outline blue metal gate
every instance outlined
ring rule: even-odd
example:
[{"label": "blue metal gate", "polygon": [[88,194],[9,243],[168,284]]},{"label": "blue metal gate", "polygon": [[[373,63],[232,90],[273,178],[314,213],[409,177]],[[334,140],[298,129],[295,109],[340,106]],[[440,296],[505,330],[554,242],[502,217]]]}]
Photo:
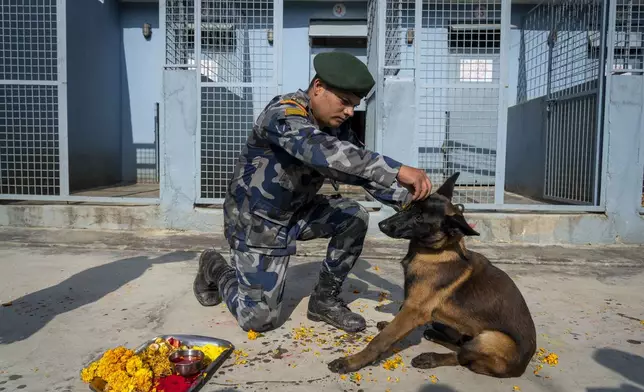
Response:
[{"label": "blue metal gate", "polygon": [[51,199],[68,195],[67,156],[65,43],[65,0],[5,0],[0,6],[0,92],[0,199]]}]

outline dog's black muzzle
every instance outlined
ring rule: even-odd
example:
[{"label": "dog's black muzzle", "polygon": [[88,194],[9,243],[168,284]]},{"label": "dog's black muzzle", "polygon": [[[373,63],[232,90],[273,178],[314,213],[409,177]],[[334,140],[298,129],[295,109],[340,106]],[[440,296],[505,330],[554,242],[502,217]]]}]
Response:
[{"label": "dog's black muzzle", "polygon": [[401,238],[409,235],[409,233],[413,231],[413,222],[411,219],[412,217],[404,213],[400,212],[380,222],[379,223],[379,228],[381,232],[390,237],[395,238]]}]

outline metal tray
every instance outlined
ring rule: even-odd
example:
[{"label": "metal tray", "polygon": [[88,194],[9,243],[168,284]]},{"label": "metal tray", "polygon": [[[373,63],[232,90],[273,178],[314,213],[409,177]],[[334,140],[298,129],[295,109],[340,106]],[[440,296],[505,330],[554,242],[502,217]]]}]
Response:
[{"label": "metal tray", "polygon": [[[230,342],[226,340],[203,336],[193,335],[169,334],[157,336],[143,343],[134,350],[137,355],[144,350],[158,338],[165,340],[171,337],[179,340],[182,345],[191,346],[202,346],[208,344],[215,345],[221,347],[226,347],[227,349],[219,355],[217,359],[210,363],[206,368],[201,371],[197,380],[186,392],[195,392],[200,390],[206,384],[219,368],[228,358],[234,350],[234,345]],[[103,379],[96,378],[88,385],[93,392],[105,392],[106,383]]]}]

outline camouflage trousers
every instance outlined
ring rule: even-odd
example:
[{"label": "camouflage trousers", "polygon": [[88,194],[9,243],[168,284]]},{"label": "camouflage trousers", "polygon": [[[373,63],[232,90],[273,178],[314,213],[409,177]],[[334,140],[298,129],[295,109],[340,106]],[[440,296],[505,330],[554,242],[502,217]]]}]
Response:
[{"label": "camouflage trousers", "polygon": [[[245,330],[263,331],[274,329],[281,310],[286,274],[290,256],[273,256],[248,252],[242,252],[231,249],[231,263],[235,270],[219,281],[219,291],[230,312],[236,317],[241,328]],[[368,212],[356,201],[340,198],[321,198],[307,215],[297,223],[298,231],[297,240],[304,241],[320,238],[330,238],[325,258],[321,267],[321,273],[331,273],[340,282],[344,280],[362,252],[368,225]]]}]

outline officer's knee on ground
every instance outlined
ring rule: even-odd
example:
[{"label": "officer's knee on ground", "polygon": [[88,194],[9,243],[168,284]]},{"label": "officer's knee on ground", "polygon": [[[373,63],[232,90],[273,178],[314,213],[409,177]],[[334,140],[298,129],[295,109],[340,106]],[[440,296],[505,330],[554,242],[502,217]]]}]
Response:
[{"label": "officer's knee on ground", "polygon": [[238,317],[238,323],[242,330],[247,332],[251,330],[258,332],[265,332],[274,329],[276,326],[277,318],[270,316],[268,318],[264,315],[254,313],[251,315],[246,315],[242,317]]}]

